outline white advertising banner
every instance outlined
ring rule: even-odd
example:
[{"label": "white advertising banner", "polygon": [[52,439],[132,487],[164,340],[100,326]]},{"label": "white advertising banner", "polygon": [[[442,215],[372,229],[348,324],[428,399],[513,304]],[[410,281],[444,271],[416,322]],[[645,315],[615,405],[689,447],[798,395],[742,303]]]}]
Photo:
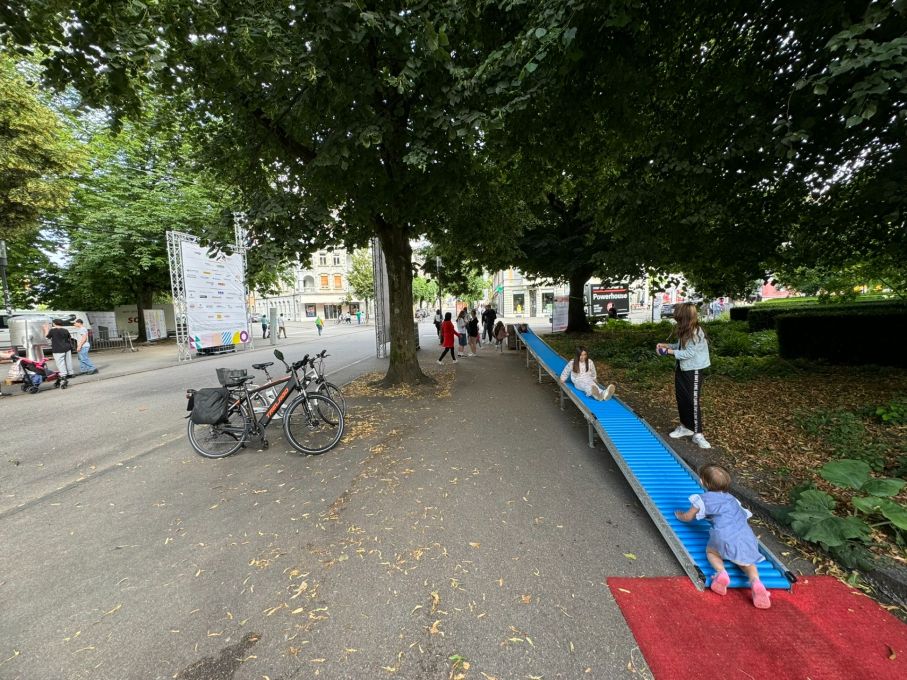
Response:
[{"label": "white advertising banner", "polygon": [[165,338],[167,337],[167,332],[164,314],[164,310],[154,309],[144,310],[146,336],[148,341],[152,341]]},{"label": "white advertising banner", "polygon": [[209,257],[206,248],[186,241],[181,242],[187,315],[187,322],[190,345],[196,350],[211,347],[247,343],[250,339],[246,314],[243,262],[241,255]]},{"label": "white advertising banner", "polygon": [[563,331],[567,328],[568,322],[569,296],[555,296],[554,300],[552,320],[552,331]]},{"label": "white advertising banner", "polygon": [[88,319],[91,325],[94,336],[99,339],[113,339],[118,337],[118,329],[114,312],[87,312]]}]

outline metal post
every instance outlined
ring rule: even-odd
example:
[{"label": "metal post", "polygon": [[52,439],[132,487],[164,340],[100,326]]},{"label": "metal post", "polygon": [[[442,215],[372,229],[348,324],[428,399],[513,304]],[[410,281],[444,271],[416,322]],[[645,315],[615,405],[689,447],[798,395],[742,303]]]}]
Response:
[{"label": "metal post", "polygon": [[587,419],[588,432],[589,446],[591,448],[595,448],[594,439],[594,429],[591,421]]},{"label": "metal post", "polygon": [[278,311],[276,307],[272,307],[268,309],[269,317],[269,336],[271,346],[277,346],[277,337],[279,333],[277,318],[278,318]]},{"label": "metal post", "polygon": [[0,240],[0,281],[2,281],[3,304],[7,314],[11,314],[12,310],[10,297],[7,278],[7,264],[8,266],[6,243],[4,240]]}]

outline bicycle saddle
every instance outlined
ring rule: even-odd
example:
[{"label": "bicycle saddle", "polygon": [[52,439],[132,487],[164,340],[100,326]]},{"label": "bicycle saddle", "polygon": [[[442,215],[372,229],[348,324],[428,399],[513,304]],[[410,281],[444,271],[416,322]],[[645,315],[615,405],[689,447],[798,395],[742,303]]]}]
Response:
[{"label": "bicycle saddle", "polygon": [[253,364],[252,367],[253,369],[260,370],[272,366],[274,362],[267,362],[265,363]]}]

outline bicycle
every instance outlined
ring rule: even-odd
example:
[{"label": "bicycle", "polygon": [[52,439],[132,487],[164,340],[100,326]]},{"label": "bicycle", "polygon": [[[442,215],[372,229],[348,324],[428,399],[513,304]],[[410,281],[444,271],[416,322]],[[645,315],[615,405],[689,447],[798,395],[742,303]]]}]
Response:
[{"label": "bicycle", "polygon": [[[289,366],[280,350],[275,350],[273,355],[283,362],[287,371],[287,377],[278,382],[286,383],[273,399],[268,400],[266,409],[258,418],[252,395],[274,387],[270,384],[251,390],[248,383],[255,378],[247,375],[245,370],[217,369],[219,382],[228,389],[229,401],[224,418],[218,424],[196,424],[189,418],[187,432],[191,447],[205,458],[223,458],[236,452],[254,437],[258,437],[263,448],[270,446],[265,436],[266,428],[282,409],[283,430],[287,441],[298,451],[309,454],[324,453],[337,445],[342,437],[345,423],[343,411],[333,400],[323,394],[309,392],[305,389],[312,380],[307,377],[299,378],[297,371],[309,362],[309,356]],[[186,397],[191,400],[197,391],[188,389]],[[294,391],[300,393],[287,404]]]},{"label": "bicycle", "polygon": [[[345,413],[345,401],[339,386],[325,380],[323,366],[325,357],[329,356],[326,349],[308,359],[305,377],[310,379],[311,383],[317,385],[316,392],[332,399],[339,405],[341,410]],[[264,413],[267,409],[269,402],[273,401],[277,393],[277,387],[287,381],[289,377],[273,379],[267,369],[275,362],[267,362],[252,365],[252,369],[264,371],[268,382],[260,386],[254,385],[250,386],[255,413]],[[283,418],[283,408],[275,414],[275,418]],[[318,362],[317,369],[315,364],[316,358]]]}]

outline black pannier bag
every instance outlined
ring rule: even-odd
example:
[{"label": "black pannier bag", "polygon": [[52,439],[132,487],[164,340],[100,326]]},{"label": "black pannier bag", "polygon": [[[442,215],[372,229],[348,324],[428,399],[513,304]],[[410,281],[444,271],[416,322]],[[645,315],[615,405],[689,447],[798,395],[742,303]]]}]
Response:
[{"label": "black pannier bag", "polygon": [[228,389],[224,388],[204,388],[196,391],[192,398],[192,408],[190,416],[191,421],[196,424],[217,424],[227,421],[227,413],[230,401]]}]

